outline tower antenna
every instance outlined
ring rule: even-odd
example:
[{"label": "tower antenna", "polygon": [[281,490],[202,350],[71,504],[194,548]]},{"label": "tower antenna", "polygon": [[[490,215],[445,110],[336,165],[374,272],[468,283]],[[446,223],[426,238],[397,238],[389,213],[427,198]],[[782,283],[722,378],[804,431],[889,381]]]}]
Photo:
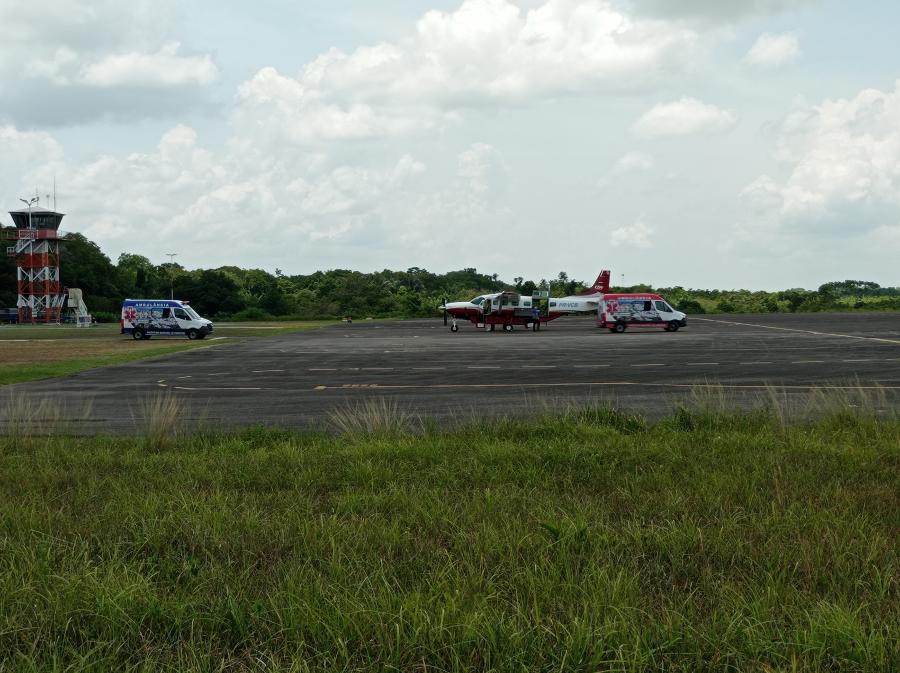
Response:
[{"label": "tower antenna", "polygon": [[56,178],[54,174],[53,179],[53,210],[57,212],[56,195]]}]

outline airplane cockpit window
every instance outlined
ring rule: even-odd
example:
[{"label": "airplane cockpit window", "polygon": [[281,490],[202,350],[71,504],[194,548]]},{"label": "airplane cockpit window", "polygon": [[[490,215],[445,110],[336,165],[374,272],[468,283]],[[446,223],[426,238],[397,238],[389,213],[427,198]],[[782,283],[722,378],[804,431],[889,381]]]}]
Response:
[{"label": "airplane cockpit window", "polygon": [[478,296],[470,301],[470,303],[477,305],[479,305],[484,301],[484,297],[482,296]]}]

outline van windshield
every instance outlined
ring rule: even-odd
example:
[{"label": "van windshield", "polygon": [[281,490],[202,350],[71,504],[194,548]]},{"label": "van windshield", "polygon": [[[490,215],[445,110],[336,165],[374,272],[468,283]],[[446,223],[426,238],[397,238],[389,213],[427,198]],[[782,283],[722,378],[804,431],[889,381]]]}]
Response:
[{"label": "van windshield", "polygon": [[192,319],[197,320],[201,319],[199,315],[190,306],[186,305],[183,308]]}]

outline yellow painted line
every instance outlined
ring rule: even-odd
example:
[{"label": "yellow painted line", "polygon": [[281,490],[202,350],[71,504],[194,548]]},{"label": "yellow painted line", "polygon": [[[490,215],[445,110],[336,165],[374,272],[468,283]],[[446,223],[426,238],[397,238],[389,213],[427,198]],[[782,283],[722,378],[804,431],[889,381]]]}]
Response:
[{"label": "yellow painted line", "polygon": [[829,336],[868,341],[874,341],[895,344],[900,344],[900,340],[880,337],[871,337],[838,333],[821,332],[817,331],[764,325],[734,321],[711,319],[707,319],[694,317],[693,320],[696,320],[716,323],[755,327],[775,330],[805,333],[820,336]]}]

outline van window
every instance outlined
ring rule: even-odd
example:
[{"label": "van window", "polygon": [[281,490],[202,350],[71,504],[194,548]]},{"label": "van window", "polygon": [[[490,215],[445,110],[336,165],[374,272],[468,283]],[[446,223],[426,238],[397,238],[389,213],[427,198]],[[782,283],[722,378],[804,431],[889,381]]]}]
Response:
[{"label": "van window", "polygon": [[644,301],[644,306],[643,311],[648,311],[652,310],[652,305],[651,301],[647,300],[649,301]]},{"label": "van window", "polygon": [[656,300],[655,305],[657,310],[663,312],[671,312],[671,308],[663,301]]},{"label": "van window", "polygon": [[190,320],[188,314],[181,308],[175,308],[173,311],[175,317],[179,319],[186,320]]}]

